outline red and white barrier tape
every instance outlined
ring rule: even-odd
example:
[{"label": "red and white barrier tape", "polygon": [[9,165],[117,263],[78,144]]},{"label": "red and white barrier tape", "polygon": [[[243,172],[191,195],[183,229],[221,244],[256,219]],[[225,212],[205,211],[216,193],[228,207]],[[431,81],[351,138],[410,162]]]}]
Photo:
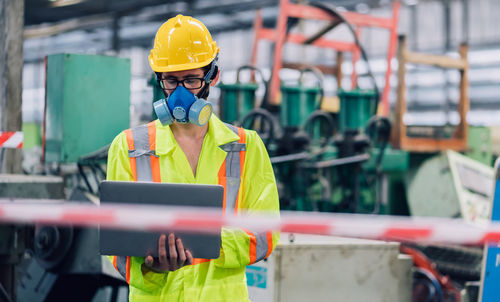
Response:
[{"label": "red and white barrier tape", "polygon": [[0,148],[22,148],[23,144],[23,141],[24,137],[23,132],[4,132],[0,131]]},{"label": "red and white barrier tape", "polygon": [[245,215],[223,215],[221,211],[204,208],[195,208],[137,205],[108,204],[98,207],[92,204],[76,203],[61,203],[56,204],[38,200],[16,200],[0,199],[0,223],[37,223],[63,225],[98,226],[106,228],[161,231],[172,230],[188,230],[206,232],[216,232],[221,226],[246,228],[255,231],[278,230],[284,232],[329,235],[374,239],[444,243],[480,245],[486,242],[500,243],[500,223],[492,222],[481,226],[469,224],[460,219],[424,218],[394,216],[299,212],[282,212],[280,219],[266,215],[251,216]]}]

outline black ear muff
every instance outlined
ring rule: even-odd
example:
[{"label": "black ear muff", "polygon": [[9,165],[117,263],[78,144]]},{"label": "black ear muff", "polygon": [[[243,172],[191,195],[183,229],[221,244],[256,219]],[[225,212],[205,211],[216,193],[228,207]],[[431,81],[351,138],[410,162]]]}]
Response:
[{"label": "black ear muff", "polygon": [[217,77],[218,71],[219,70],[218,67],[217,63],[215,63],[214,70],[212,74],[210,79],[213,80]]},{"label": "black ear muff", "polygon": [[155,72],[156,78],[158,82],[161,81],[162,75],[162,73],[160,72]]}]

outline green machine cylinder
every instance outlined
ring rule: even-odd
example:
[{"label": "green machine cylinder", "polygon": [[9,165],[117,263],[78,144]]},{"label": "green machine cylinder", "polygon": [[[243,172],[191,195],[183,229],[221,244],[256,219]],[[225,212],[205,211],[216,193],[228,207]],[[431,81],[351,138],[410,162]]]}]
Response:
[{"label": "green machine cylinder", "polygon": [[217,86],[221,89],[220,110],[220,117],[224,122],[233,123],[240,121],[248,112],[255,108],[256,92],[259,86],[257,82],[241,83],[240,76],[241,71],[246,70],[253,70],[257,72],[262,79],[263,79],[261,72],[256,68],[249,65],[238,67],[236,83],[232,84],[226,84],[222,83]]},{"label": "green machine cylinder", "polygon": [[344,90],[340,90],[338,94],[340,100],[339,123],[339,131],[354,130],[363,131],[369,119],[376,114],[377,99],[377,93],[373,90],[354,89],[349,91]]},{"label": "green machine cylinder", "polygon": [[[284,127],[298,127],[302,126],[313,111],[319,109],[323,93],[323,89],[321,85],[322,81],[322,77],[320,73],[312,69],[309,68],[301,70],[298,86],[292,86],[282,85],[281,88],[282,97],[280,114],[281,124]],[[305,72],[312,72],[318,77],[318,85],[316,86],[308,87],[303,85],[303,76]]]}]

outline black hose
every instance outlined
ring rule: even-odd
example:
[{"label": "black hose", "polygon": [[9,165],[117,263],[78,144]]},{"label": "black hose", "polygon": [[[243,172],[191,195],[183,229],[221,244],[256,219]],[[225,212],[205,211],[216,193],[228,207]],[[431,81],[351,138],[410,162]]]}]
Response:
[{"label": "black hose", "polygon": [[237,70],[237,77],[236,82],[240,84],[240,72],[243,70],[250,70],[254,71],[258,73],[261,79],[264,86],[264,95],[261,104],[260,103],[259,108],[266,107],[266,99],[268,95],[269,80],[266,81],[260,69],[252,65],[242,65],[244,66],[240,66]]},{"label": "black hose", "polygon": [[[273,141],[275,136],[274,131],[275,131],[274,118],[268,110],[260,108],[256,108],[247,113],[242,119],[241,126],[245,128],[255,130],[253,128],[255,121],[256,117],[261,117],[262,120],[268,122],[269,126],[268,136],[263,138],[264,144],[267,148],[272,141]],[[248,121],[250,124],[246,125]]]},{"label": "black hose", "polygon": [[375,138],[381,141],[382,143],[380,148],[380,152],[376,160],[376,166],[378,170],[381,166],[382,161],[385,149],[390,139],[391,125],[389,119],[385,117],[375,115],[368,120],[367,125],[365,129],[365,133],[373,139]]},{"label": "black hose", "polygon": [[365,133],[373,140],[381,140],[382,142],[379,151],[379,153],[375,161],[375,169],[377,190],[376,195],[376,199],[374,207],[372,214],[378,214],[382,203],[382,191],[383,187],[382,170],[382,164],[383,158],[385,151],[390,139],[391,127],[389,119],[385,117],[375,115],[370,118],[365,129]]},{"label": "black hose", "polygon": [[330,23],[315,34],[310,37],[303,42],[304,44],[308,45],[313,43],[327,33],[333,29],[337,26],[343,22],[339,20],[336,22],[334,22]]},{"label": "black hose", "polygon": [[323,74],[318,68],[311,66],[309,67],[305,67],[300,70],[299,83],[302,84],[303,77],[304,73],[309,72],[313,74],[316,78],[318,81],[318,85],[320,89],[320,93],[319,98],[320,101],[315,109],[321,109],[322,104],[324,97],[324,85],[323,87],[324,78]]},{"label": "black hose", "polygon": [[237,77],[236,82],[239,83],[240,83],[240,72],[243,70],[249,70],[256,71],[259,75],[262,81],[265,85],[267,85],[269,81],[266,81],[261,71],[256,67],[252,65],[241,65],[237,70]]},{"label": "black hose", "polygon": [[[324,147],[330,144],[333,138],[333,134],[336,130],[335,123],[333,119],[329,113],[320,110],[316,110],[310,114],[304,123],[303,128],[305,132],[309,134],[310,133],[306,130],[310,129],[308,128],[314,125],[314,121],[321,119],[325,120],[328,126],[326,135],[327,139],[321,144],[321,147]],[[311,140],[313,139],[312,135],[310,135]]]}]

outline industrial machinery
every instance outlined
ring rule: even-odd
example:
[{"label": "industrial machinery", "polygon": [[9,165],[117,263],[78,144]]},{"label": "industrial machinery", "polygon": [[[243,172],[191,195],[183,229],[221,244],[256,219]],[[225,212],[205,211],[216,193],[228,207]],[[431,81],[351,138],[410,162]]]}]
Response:
[{"label": "industrial machinery", "polygon": [[[383,164],[383,155],[386,150],[390,134],[390,124],[387,119],[375,116],[376,104],[374,92],[359,90],[340,92],[340,113],[335,117],[329,113],[320,110],[322,87],[304,87],[300,82],[295,86],[282,85],[282,102],[279,119],[266,110],[259,108],[249,112],[242,120],[243,127],[257,129],[272,156],[271,161],[274,165],[281,190],[281,208],[300,210],[363,212],[385,212],[387,208],[381,209],[382,195],[371,193],[381,189],[375,182],[380,181],[383,169],[393,169],[394,160],[399,160],[404,169],[407,159],[407,152],[390,151],[391,158]],[[365,193],[360,193],[365,189],[370,190]]]},{"label": "industrial machinery", "polygon": [[[301,43],[333,48],[337,46],[321,38],[321,34],[342,23],[334,19],[325,29],[310,38],[289,31],[294,22],[288,22],[284,36],[272,35],[272,30],[263,28],[258,14],[255,25],[257,39],[254,48],[260,38],[275,42],[275,58],[265,105],[253,110],[240,120],[241,125],[258,131],[267,147],[276,173],[282,209],[406,215],[461,217],[469,221],[484,221],[488,208],[488,192],[478,179],[491,178],[490,171],[473,163],[469,156],[486,164],[491,165],[491,147],[482,138],[486,130],[468,125],[465,117],[469,107],[467,45],[462,45],[459,50],[460,58],[411,52],[407,48],[404,38],[400,36],[398,54],[398,96],[392,123],[387,117],[377,115],[386,104],[379,105],[379,89],[359,89],[356,84],[357,74],[352,75],[354,90],[338,89],[339,112],[319,111],[322,98],[321,79],[316,87],[305,87],[300,79],[294,86],[282,82],[278,93],[275,86],[279,68],[294,65],[281,62],[281,49],[284,42]],[[404,119],[407,109],[405,72],[408,64],[420,64],[460,70],[458,109],[459,123],[445,127],[405,125]],[[416,263],[415,279],[430,291],[441,290],[441,300],[458,301],[460,288],[466,287],[466,282],[478,280],[482,250],[448,246],[412,246],[417,252],[410,254],[415,258],[418,251],[429,258],[427,262],[450,277],[435,276]],[[313,7],[281,1],[282,14],[278,23],[285,27],[288,16],[299,18],[309,9],[315,9],[315,16],[332,16],[331,11],[319,5]],[[429,204],[435,191],[443,197],[443,202]],[[448,150],[462,151],[465,157],[449,151],[445,155],[435,156]],[[357,55],[364,54],[361,45],[356,44]],[[446,282],[446,278],[458,280],[458,284]],[[327,70],[323,65],[308,70]],[[436,173],[442,175],[438,185]],[[433,278],[439,281],[431,286]],[[360,58],[353,55],[354,61]]]},{"label": "industrial machinery", "polygon": [[[120,131],[129,127],[130,93],[130,63],[128,59],[101,56],[66,54],[49,55],[46,60],[46,98],[43,129],[43,158],[47,168],[45,173],[58,176],[0,176],[0,198],[12,198],[46,199],[94,202],[100,180],[104,179],[108,146]],[[71,301],[114,301],[127,298],[128,286],[109,261],[99,254],[97,229],[39,225],[35,227],[19,226],[1,226],[0,252],[2,265],[0,284],[7,287],[6,292],[0,285],[0,301],[57,301],[66,300],[70,297]]]},{"label": "industrial machinery", "polygon": [[[291,43],[314,46],[334,50],[338,52],[351,52],[353,67],[362,55],[366,60],[366,55],[360,46],[358,39],[364,27],[375,27],[384,29],[389,31],[389,42],[387,52],[387,65],[390,66],[396,51],[398,19],[401,5],[400,1],[394,1],[392,7],[392,15],[388,17],[378,17],[352,12],[339,13],[335,9],[320,2],[311,2],[307,4],[293,2],[289,0],[280,0],[280,10],[276,29],[264,28],[260,12],[257,13],[254,24],[255,38],[252,51],[251,65],[257,66],[257,52],[260,41],[265,40],[274,42],[274,58],[269,88],[269,103],[274,104],[279,104],[279,92],[280,82],[278,74],[281,68],[290,64],[282,61],[283,47],[285,43]],[[317,32],[309,37],[299,33],[290,32],[292,26],[302,19],[309,19],[327,21],[326,25]],[[348,26],[354,38],[354,42],[341,41],[324,38],[325,34],[336,28],[340,23]],[[385,85],[382,94],[383,113],[387,116],[389,109],[388,97],[390,88],[389,81],[392,69],[388,67],[385,74]],[[335,70],[338,81],[341,69],[339,60],[336,67],[322,66],[315,66],[322,70]],[[357,73],[355,69],[351,75],[352,89],[357,86]],[[342,59],[341,54],[337,59]]]},{"label": "industrial machinery", "polygon": [[[276,31],[264,28],[259,14],[255,22],[256,37],[251,64],[237,70],[236,84],[219,84],[221,91],[220,116],[224,121],[257,130],[268,150],[275,170],[282,210],[321,211],[384,214],[461,216],[470,221],[476,220],[466,206],[475,201],[474,214],[487,212],[484,205],[488,193],[483,184],[469,180],[479,175],[486,178],[490,173],[453,152],[436,153],[451,149],[469,154],[487,164],[492,155],[475,146],[486,144],[469,134],[482,129],[468,127],[465,117],[468,109],[467,80],[467,47],[461,46],[459,59],[430,56],[409,51],[403,37],[399,41],[398,100],[392,124],[388,118],[390,63],[396,51],[396,33],[400,2],[395,0],[391,18],[380,18],[349,12],[341,13],[320,3],[310,6],[281,0],[279,18]],[[331,296],[331,280],[348,290],[342,293],[335,287],[339,300],[365,300],[373,298],[370,294],[384,288],[389,299],[397,301],[409,300],[412,282],[411,259],[398,251],[412,255],[415,265],[412,279],[432,297],[457,297],[457,289],[477,277],[482,250],[457,247],[413,246],[400,248],[398,244],[355,240],[329,239],[298,236],[287,240],[285,235],[282,243],[268,261],[249,268],[247,274],[252,294],[272,289],[270,301],[305,300],[300,285],[306,284],[326,297]],[[44,160],[55,169],[49,171],[63,176],[67,190],[57,198],[91,201],[100,180],[104,178],[107,146],[119,131],[129,127],[130,68],[128,60],[110,57],[61,54],[47,57],[47,100],[44,125]],[[34,230],[0,228],[2,234],[20,234],[18,249],[12,251],[10,246],[0,246],[2,261],[10,274],[24,253],[24,240],[32,251],[20,267],[22,274],[18,287],[19,301],[42,301],[57,300],[69,290],[83,301],[99,298],[116,300],[126,296],[126,284],[105,259],[97,254],[95,230],[41,226]],[[459,111],[460,121],[457,127],[417,127],[403,124],[406,111],[405,76],[407,62],[460,69],[461,74]],[[352,52],[353,67],[360,58],[368,60],[358,40],[362,28],[367,26],[382,27],[390,32],[387,60],[386,84],[381,94],[376,85],[362,90],[358,85],[358,75],[353,69],[350,90],[340,88],[342,53]],[[329,48],[338,51],[336,66],[311,66],[301,63],[282,62],[283,43],[295,43]],[[266,80],[255,66],[257,45],[261,39],[274,41],[275,60],[270,78]],[[308,16],[329,22],[324,29],[309,37],[290,31],[296,20]],[[327,71],[337,77],[338,111],[326,111],[323,75]],[[333,41],[321,36],[341,24],[348,24],[355,42]],[[280,82],[278,74],[281,67],[297,67],[299,75],[294,83]],[[437,210],[426,203],[428,195],[420,193],[429,188],[428,193],[437,192],[446,194]],[[259,85],[252,74],[257,74],[266,89],[262,103],[255,101]],[[436,188],[428,185],[439,171],[443,183],[452,184]],[[164,97],[154,78],[150,81],[155,100]],[[307,268],[297,266],[296,258],[308,260],[301,264],[316,268],[314,276],[306,274]],[[353,297],[351,283],[371,289]],[[250,82],[243,83],[239,74],[246,70],[252,73]],[[338,267],[340,263],[346,267],[356,266],[350,275]],[[461,283],[447,282],[445,274]],[[304,80],[313,76],[313,86]],[[343,260],[333,264],[324,259]],[[374,267],[382,262],[388,266]],[[262,282],[264,274],[269,283]]]},{"label": "industrial machinery", "polygon": [[[371,71],[367,74],[374,84],[373,89],[342,90],[339,86],[338,97],[340,105],[337,114],[320,110],[324,99],[323,76],[319,70],[326,70],[325,66],[308,66],[299,70],[299,80],[293,84],[282,83],[280,87],[280,106],[276,106],[278,93],[273,90],[280,66],[291,66],[281,62],[281,48],[284,42],[301,43],[353,52],[353,64],[361,57],[367,62],[367,57],[358,40],[360,27],[377,24],[391,30],[390,51],[395,49],[394,23],[397,18],[399,6],[395,4],[393,18],[387,19],[364,16],[367,22],[360,22],[357,14],[341,14],[332,8],[320,3],[304,5],[281,1],[280,6],[281,12],[279,22],[286,22],[288,17],[307,18],[314,15],[321,20],[328,20],[328,26],[310,37],[290,32],[292,24],[276,42],[273,70],[265,96],[260,106],[239,119],[239,124],[258,131],[272,158],[279,186],[281,205],[282,209],[371,213],[392,213],[384,185],[388,172],[407,170],[408,152],[388,148],[391,125],[386,117],[377,117],[379,94]],[[244,86],[238,83],[221,85],[221,118],[227,122],[234,122],[235,116],[228,116],[228,112],[241,112],[237,108],[248,108],[247,104],[255,103],[255,95],[246,92],[251,86]],[[340,24],[346,24],[353,35],[355,42],[347,46],[346,42],[325,40],[321,36]],[[260,39],[271,39],[272,30],[263,28],[258,14],[255,23],[256,37],[252,62],[256,61],[256,47]],[[309,73],[315,76],[315,85],[305,85],[304,76]],[[355,69],[351,78],[353,87],[357,87],[357,76]],[[341,70],[337,68],[336,78],[342,77]]]},{"label": "industrial machinery", "polygon": [[[25,250],[33,246],[34,229],[30,226],[22,225],[8,225],[2,224],[0,227],[0,301],[10,301],[16,297],[18,284],[17,281],[19,276],[18,267],[25,257]],[[59,199],[63,198],[63,181],[61,177],[38,176],[12,175],[0,174],[0,198],[24,198],[39,199],[48,198]]]},{"label": "industrial machinery", "polygon": [[[45,225],[37,225],[26,254],[18,269],[20,273],[17,285],[17,301],[58,301],[65,300],[71,297],[71,301],[118,301],[128,296],[128,285],[116,271],[106,257],[99,254],[98,237],[98,228],[78,228],[70,226],[65,227]],[[68,200],[76,202],[91,202],[81,190],[74,190]],[[62,181],[60,185],[61,193],[63,188]]]}]

